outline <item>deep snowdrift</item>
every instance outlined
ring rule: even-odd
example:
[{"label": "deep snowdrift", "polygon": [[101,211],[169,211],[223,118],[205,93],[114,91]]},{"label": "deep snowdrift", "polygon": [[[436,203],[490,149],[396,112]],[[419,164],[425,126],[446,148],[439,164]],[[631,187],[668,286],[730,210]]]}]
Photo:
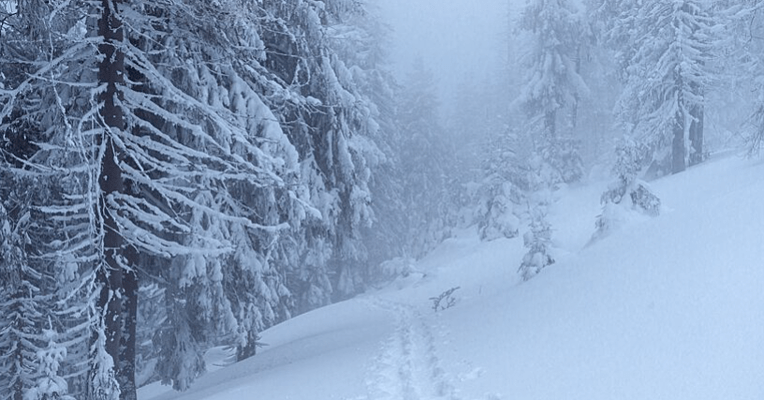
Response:
[{"label": "deep snowdrift", "polygon": [[[177,394],[152,385],[139,391],[141,399],[345,399],[349,400],[406,399],[461,399],[466,400],[525,399],[764,399],[764,170],[764,164],[732,158],[709,162],[682,174],[653,182],[652,187],[664,204],[661,217],[636,219],[612,234],[586,247],[599,209],[598,200],[604,184],[565,189],[550,216],[555,232],[557,262],[530,281],[520,284],[516,272],[524,251],[521,238],[481,243],[471,231],[461,232],[415,266],[416,272],[374,293],[303,315],[264,332],[262,341],[268,344],[255,358],[206,374],[187,393]],[[456,306],[435,314],[429,298],[458,285]]]}]

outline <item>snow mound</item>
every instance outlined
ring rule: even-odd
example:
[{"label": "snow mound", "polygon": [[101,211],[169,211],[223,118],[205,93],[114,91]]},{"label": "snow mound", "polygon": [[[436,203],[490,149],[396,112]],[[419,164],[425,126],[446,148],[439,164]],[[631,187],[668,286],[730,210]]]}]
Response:
[{"label": "snow mound", "polygon": [[[268,344],[255,358],[208,373],[186,393],[163,392],[155,386],[141,389],[140,399],[343,399],[347,400],[412,399],[492,400],[503,399],[764,399],[764,204],[764,164],[731,158],[710,162],[681,174],[650,183],[664,204],[661,216],[627,221],[618,230],[588,246],[604,185],[568,188],[551,211],[557,262],[524,284],[515,273],[525,251],[519,238],[480,242],[473,231],[461,231],[411,268],[418,273],[371,294],[305,314],[264,332],[263,341]],[[454,306],[435,313],[430,299],[456,286]]]}]

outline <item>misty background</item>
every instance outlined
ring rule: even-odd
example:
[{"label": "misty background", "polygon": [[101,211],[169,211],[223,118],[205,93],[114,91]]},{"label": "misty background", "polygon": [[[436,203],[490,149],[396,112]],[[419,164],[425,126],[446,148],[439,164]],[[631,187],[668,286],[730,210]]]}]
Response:
[{"label": "misty background", "polygon": [[[695,256],[698,264],[723,275],[725,264],[705,265],[702,250],[737,253],[748,267],[759,260],[760,236],[748,225],[743,246],[729,233],[718,239],[713,228],[696,240],[686,223],[719,204],[719,232],[734,232],[741,220],[734,199],[716,195],[746,187],[742,209],[751,211],[757,174],[740,163],[714,163],[730,155],[759,159],[764,139],[764,2],[720,0],[529,0],[525,1],[281,0],[60,0],[42,1],[0,0],[0,399],[136,400],[139,387],[164,384],[186,392],[216,364],[242,366],[264,354],[261,336],[288,321],[319,321],[287,334],[297,336],[325,328],[313,312],[348,301],[354,318],[371,309],[382,332],[392,333],[375,368],[385,373],[366,398],[418,398],[421,391],[440,398],[457,392],[437,362],[436,326],[417,299],[434,299],[435,312],[454,305],[458,286],[471,284],[475,310],[488,306],[503,320],[507,298],[477,300],[484,280],[510,298],[522,291],[525,320],[538,323],[536,303],[572,275],[559,274],[587,248],[601,249],[589,264],[604,270],[599,288],[610,288],[607,272],[635,242],[646,265],[663,267],[662,253]],[[610,305],[605,292],[591,291],[580,281],[589,296],[563,298]],[[392,299],[374,292],[409,288],[413,298]],[[372,350],[386,338],[352,334]],[[540,338],[531,322],[517,326],[532,340]],[[640,287],[654,288],[661,277],[658,267]],[[465,322],[460,333],[479,341],[473,325]],[[440,250],[451,255],[437,263],[426,261]],[[514,336],[500,342],[520,347],[524,341]],[[441,282],[440,267],[456,272]],[[481,313],[463,313],[452,324]],[[642,298],[622,300],[642,306]],[[583,305],[574,314],[589,315]]]},{"label": "misty background", "polygon": [[438,1],[434,0],[385,0],[376,2],[381,16],[391,29],[390,54],[392,65],[399,79],[403,79],[410,70],[416,57],[421,57],[427,66],[432,69],[439,87],[441,100],[446,104],[451,104],[455,95],[455,83],[471,77],[488,77],[496,72],[507,55],[502,49],[506,47],[510,9],[517,9],[509,3],[523,3],[517,1],[509,2],[501,0],[481,0],[479,3],[453,0]]}]

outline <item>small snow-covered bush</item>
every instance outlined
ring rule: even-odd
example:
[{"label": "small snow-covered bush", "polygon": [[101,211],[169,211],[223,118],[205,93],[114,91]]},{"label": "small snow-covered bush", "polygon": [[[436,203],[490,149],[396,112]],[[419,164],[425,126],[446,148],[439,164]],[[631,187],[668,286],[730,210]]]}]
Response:
[{"label": "small snow-covered bush", "polygon": [[504,237],[511,238],[518,236],[518,230],[519,220],[514,213],[515,204],[513,202],[513,196],[516,197],[512,183],[495,173],[494,175],[487,177],[480,191],[479,202],[476,212],[476,217],[480,238],[485,241],[489,241]]},{"label": "small snow-covered bush", "polygon": [[479,215],[478,220],[478,230],[481,240],[489,241],[504,237],[505,238],[512,238],[518,236],[518,231],[519,219],[514,215],[513,210],[514,206],[508,197],[502,193],[490,198],[482,199],[480,206],[478,210]]},{"label": "small snow-covered bush", "polygon": [[661,201],[650,189],[649,185],[637,178],[641,170],[644,160],[644,147],[628,141],[617,147],[617,160],[613,170],[618,178],[601,197],[601,202],[604,211],[597,217],[596,226],[597,230],[591,239],[595,240],[607,234],[630,217],[629,215],[634,213],[654,217],[660,215]]},{"label": "small snow-covered bush", "polygon": [[549,253],[549,248],[551,244],[551,237],[552,233],[551,226],[545,219],[546,213],[542,208],[537,208],[532,214],[532,219],[530,225],[530,231],[526,232],[523,237],[525,247],[529,249],[523,258],[522,262],[518,270],[524,281],[531,279],[547,266],[552,264],[556,261]]},{"label": "small snow-covered bush", "polygon": [[60,365],[67,356],[67,351],[65,346],[56,343],[57,333],[52,330],[44,330],[42,337],[48,340],[48,344],[47,348],[39,350],[36,355],[38,364],[38,378],[35,386],[27,390],[22,398],[25,400],[46,400],[50,399],[69,400],[74,400],[74,398],[68,395],[68,385],[65,379],[59,375]]}]

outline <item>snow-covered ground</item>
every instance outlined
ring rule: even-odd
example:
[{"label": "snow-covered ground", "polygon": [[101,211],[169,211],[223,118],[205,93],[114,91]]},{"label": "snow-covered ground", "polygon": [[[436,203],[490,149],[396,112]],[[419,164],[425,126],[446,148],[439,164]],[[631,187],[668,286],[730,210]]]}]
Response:
[{"label": "snow-covered ground", "polygon": [[[417,272],[373,293],[294,318],[263,333],[262,340],[266,345],[255,358],[211,372],[199,379],[188,393],[174,393],[156,385],[141,389],[140,399],[396,400],[599,399],[681,400],[764,399],[764,164],[731,157],[712,161],[684,173],[651,183],[652,189],[664,202],[660,217],[635,219],[612,234],[589,245],[603,183],[564,189],[549,218],[555,230],[556,262],[530,281],[520,284],[516,271],[525,251],[520,238],[481,243],[472,230],[459,232],[414,267]],[[458,285],[456,306],[434,313],[430,298]]]}]

